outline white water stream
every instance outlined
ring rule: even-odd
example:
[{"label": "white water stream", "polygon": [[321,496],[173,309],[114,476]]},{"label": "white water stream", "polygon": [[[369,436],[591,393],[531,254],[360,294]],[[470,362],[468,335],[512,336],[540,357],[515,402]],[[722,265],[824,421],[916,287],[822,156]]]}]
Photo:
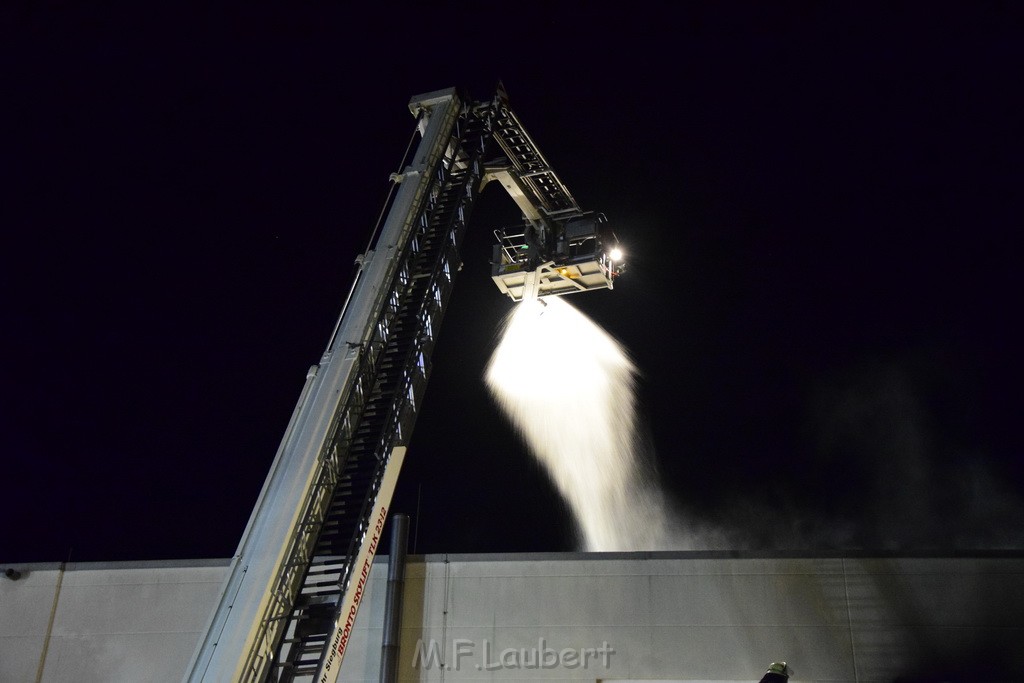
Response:
[{"label": "white water stream", "polygon": [[596,324],[559,296],[520,303],[507,319],[503,335],[486,369],[485,380],[491,392],[546,470],[575,515],[584,551],[623,551],[673,549],[683,546],[672,529],[671,517],[651,469],[642,455],[636,429],[635,370],[624,348]]}]

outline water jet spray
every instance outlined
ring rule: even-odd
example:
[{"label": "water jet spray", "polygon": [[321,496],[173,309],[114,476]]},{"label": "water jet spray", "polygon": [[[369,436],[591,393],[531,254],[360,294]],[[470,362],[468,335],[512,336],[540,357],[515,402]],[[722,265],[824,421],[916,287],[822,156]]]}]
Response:
[{"label": "water jet spray", "polygon": [[[561,297],[551,296],[541,299],[524,299],[507,318],[503,335],[487,367],[485,378],[490,391],[544,468],[574,514],[584,551],[621,551],[666,549],[675,547],[670,516],[649,464],[643,459],[636,427],[634,383],[636,370],[622,345]],[[565,340],[564,344],[551,345],[551,339]]]}]

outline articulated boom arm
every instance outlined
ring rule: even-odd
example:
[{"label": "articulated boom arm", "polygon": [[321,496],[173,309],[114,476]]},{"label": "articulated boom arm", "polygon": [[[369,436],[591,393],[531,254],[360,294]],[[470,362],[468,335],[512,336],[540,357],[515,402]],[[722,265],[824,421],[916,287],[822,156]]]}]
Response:
[{"label": "articulated boom arm", "polygon": [[[430,371],[432,350],[461,261],[459,251],[474,202],[488,180],[499,179],[522,209],[528,222],[511,233],[500,230],[495,282],[515,299],[595,288],[589,269],[594,259],[604,286],[610,287],[615,269],[599,258],[601,217],[582,212],[525,132],[501,93],[489,102],[465,102],[451,89],[417,96],[409,104],[422,138],[409,163],[392,179],[399,183],[380,232],[359,259],[356,280],[323,358],[312,367],[269,474],[231,564],[223,590],[184,678],[187,682],[238,681],[251,682],[336,681]],[[518,231],[524,247],[503,243]]]},{"label": "articulated boom arm", "polygon": [[498,242],[492,250],[492,278],[500,290],[516,301],[550,295],[559,295],[612,287],[622,268],[621,257],[614,253],[615,239],[606,228],[606,218],[601,214],[584,212],[541,153],[518,119],[503,100],[499,100],[499,109],[494,136],[505,157],[488,162],[483,182],[498,181],[521,209],[524,220],[522,225],[494,230]]}]

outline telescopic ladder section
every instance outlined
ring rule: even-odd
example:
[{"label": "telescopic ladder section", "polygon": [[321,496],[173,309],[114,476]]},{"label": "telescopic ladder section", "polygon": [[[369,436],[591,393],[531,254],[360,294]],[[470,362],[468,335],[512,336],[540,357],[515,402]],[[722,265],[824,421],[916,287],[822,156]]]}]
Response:
[{"label": "telescopic ladder section", "polygon": [[353,291],[320,364],[312,368],[263,489],[229,569],[223,591],[186,673],[185,681],[335,681],[365,578],[390,502],[392,490],[429,376],[431,353],[460,262],[459,251],[469,215],[479,192],[497,101],[465,104],[452,89],[415,97],[410,104],[422,138],[410,162],[396,179],[400,182],[377,241],[363,256]]},{"label": "telescopic ladder section", "polygon": [[[286,682],[318,678],[339,666],[351,627],[352,604],[361,593],[371,557],[357,563],[360,548],[368,544],[375,551],[387,506],[378,500],[380,488],[390,470],[396,475],[401,463],[391,463],[392,448],[408,443],[429,373],[430,357],[459,263],[459,249],[470,211],[479,191],[483,157],[490,141],[490,107],[470,107],[459,116],[424,202],[413,221],[414,228],[405,246],[371,338],[362,351],[356,384],[329,440],[332,459],[340,463],[339,476],[333,478],[325,468],[323,488],[334,487],[311,557],[295,558],[309,567],[298,596],[288,616],[285,634],[268,680]],[[352,600],[342,601],[346,588],[353,592]]]},{"label": "telescopic ladder section", "polygon": [[[231,564],[224,588],[185,676],[187,682],[291,683],[298,681],[335,682],[388,510],[392,493],[429,376],[432,350],[461,260],[459,251],[474,202],[488,180],[500,177],[526,215],[540,220],[582,213],[509,108],[502,91],[489,102],[463,102],[453,89],[417,96],[409,103],[422,138],[409,164],[394,178],[399,184],[377,241],[360,258],[356,283],[321,362],[311,369],[265,485]],[[496,143],[505,159],[491,159]]]},{"label": "telescopic ladder section", "polygon": [[560,180],[512,110],[504,102],[499,105],[499,109],[495,124],[495,137],[528,196],[529,206],[524,206],[524,213],[529,214],[531,208],[549,218],[569,214],[581,214],[582,210],[568,189]]}]

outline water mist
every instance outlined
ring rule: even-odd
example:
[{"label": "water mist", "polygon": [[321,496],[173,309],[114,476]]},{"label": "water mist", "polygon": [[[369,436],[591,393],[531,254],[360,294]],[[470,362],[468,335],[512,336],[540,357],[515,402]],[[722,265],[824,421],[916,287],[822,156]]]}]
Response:
[{"label": "water mist", "polygon": [[559,296],[520,303],[505,322],[504,332],[484,374],[489,389],[553,481],[575,516],[584,551],[623,551],[677,548],[681,545],[672,538],[670,516],[649,464],[642,456],[636,429],[635,383],[636,371],[625,350],[606,332]]}]

